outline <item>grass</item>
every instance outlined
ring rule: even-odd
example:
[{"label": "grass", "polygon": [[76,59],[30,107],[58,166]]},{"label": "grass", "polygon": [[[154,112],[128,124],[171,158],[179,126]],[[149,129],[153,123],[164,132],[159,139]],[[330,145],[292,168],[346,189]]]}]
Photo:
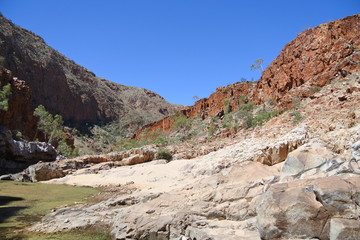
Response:
[{"label": "grass", "polygon": [[63,239],[70,240],[110,240],[109,236],[105,233],[99,232],[95,230],[89,229],[85,230],[79,230],[66,232],[54,233],[50,234],[34,235],[22,236],[27,240],[65,240]]},{"label": "grass", "polygon": [[[5,181],[0,181],[0,239],[48,239],[46,238],[34,238],[37,236],[31,236],[31,238],[19,234],[20,231],[38,221],[52,209],[71,204],[83,200],[90,195],[99,192],[99,190],[88,187],[77,187],[71,186],[50,184],[32,183]],[[62,238],[66,240],[71,238]],[[76,238],[79,239],[86,239],[84,238]]]}]

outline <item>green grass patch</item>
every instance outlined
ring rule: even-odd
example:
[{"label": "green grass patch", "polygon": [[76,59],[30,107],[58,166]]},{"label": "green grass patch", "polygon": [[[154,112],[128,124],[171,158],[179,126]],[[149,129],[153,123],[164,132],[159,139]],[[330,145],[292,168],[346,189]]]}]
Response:
[{"label": "green grass patch", "polygon": [[31,240],[83,240],[110,240],[108,234],[91,229],[87,229],[85,230],[80,230],[65,232],[54,233],[50,234],[34,235],[22,236],[22,239]]},{"label": "green grass patch", "polygon": [[83,200],[90,195],[99,192],[99,190],[88,187],[77,187],[64,185],[48,184],[21,182],[5,181],[0,181],[0,239],[27,239],[22,237],[18,237],[16,232],[38,221],[53,209],[61,206],[73,204],[76,202]]}]

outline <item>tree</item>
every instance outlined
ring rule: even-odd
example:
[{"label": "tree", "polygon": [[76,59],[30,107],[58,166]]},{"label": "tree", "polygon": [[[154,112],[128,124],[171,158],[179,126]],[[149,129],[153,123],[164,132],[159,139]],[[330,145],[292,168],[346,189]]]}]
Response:
[{"label": "tree", "polygon": [[8,83],[0,90],[0,110],[4,111],[8,111],[8,103],[9,97],[11,94],[11,85],[12,84]]},{"label": "tree", "polygon": [[257,59],[256,61],[255,59],[255,64],[253,64],[250,66],[251,70],[259,70],[260,68],[260,71],[263,71],[263,69],[262,65],[264,60],[262,59]]},{"label": "tree", "polygon": [[200,98],[198,96],[193,96],[194,101],[196,101]]},{"label": "tree", "polygon": [[63,126],[64,122],[61,115],[57,115],[53,116],[53,115],[46,111],[45,107],[43,105],[39,105],[34,112],[34,116],[38,117],[39,120],[37,125],[39,130],[40,130],[44,133],[46,141],[51,144],[58,144],[57,150],[66,156],[71,156],[73,153],[71,147],[66,144],[66,140],[67,136],[63,129],[65,128]]}]

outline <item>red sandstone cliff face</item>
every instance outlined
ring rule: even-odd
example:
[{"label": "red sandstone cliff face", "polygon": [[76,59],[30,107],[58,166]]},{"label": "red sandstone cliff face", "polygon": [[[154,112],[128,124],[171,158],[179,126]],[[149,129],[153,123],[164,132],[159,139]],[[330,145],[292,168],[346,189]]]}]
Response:
[{"label": "red sandstone cliff face", "polygon": [[95,74],[67,58],[47,45],[42,38],[31,32],[17,26],[3,16],[0,16],[0,57],[5,58],[4,67],[12,71],[14,75],[25,81],[32,91],[32,103],[34,108],[41,104],[45,106],[47,110],[53,114],[61,114],[67,124],[78,128],[85,127],[89,124],[100,124],[109,122],[114,120],[118,120],[122,123],[127,124],[134,124],[142,125],[162,118],[177,109],[177,106],[171,104],[154,92],[145,89],[125,86],[111,82],[95,76]]},{"label": "red sandstone cliff face", "polygon": [[[182,111],[187,117],[200,117],[204,118],[209,115],[213,116],[224,110],[224,100],[228,99],[232,111],[238,110],[239,99],[242,95],[246,95],[249,101],[253,101],[257,103],[271,101],[276,104],[281,108],[287,105],[291,105],[292,100],[297,97],[307,97],[312,94],[309,90],[312,86],[322,86],[326,85],[328,81],[333,81],[360,70],[360,13],[334,22],[323,24],[299,34],[297,38],[287,44],[279,55],[268,67],[262,74],[261,79],[257,82],[240,82],[223,87],[218,88],[209,98],[199,99],[194,106]],[[145,126],[152,131],[160,129],[167,131],[171,129],[172,124],[169,117],[151,124]],[[307,86],[303,88],[298,88],[303,85]]]},{"label": "red sandstone cliff face", "polygon": [[298,35],[298,37],[286,45],[280,54],[268,67],[263,73],[261,78],[257,85],[254,97],[258,102],[262,102],[267,99],[273,99],[278,102],[289,103],[295,95],[305,95],[300,92],[297,94],[290,91],[305,83],[314,86],[324,86],[327,82],[344,77],[350,73],[360,70],[360,13],[337,21],[319,25],[319,26],[309,29]]},{"label": "red sandstone cliff face", "polygon": [[32,140],[35,134],[37,121],[33,114],[34,109],[31,104],[31,91],[24,81],[18,79],[12,75],[11,71],[4,68],[0,67],[0,88],[9,83],[11,84],[11,94],[9,97],[9,106],[8,111],[0,111],[0,125],[6,126],[10,129],[21,131],[23,135],[28,137]]}]

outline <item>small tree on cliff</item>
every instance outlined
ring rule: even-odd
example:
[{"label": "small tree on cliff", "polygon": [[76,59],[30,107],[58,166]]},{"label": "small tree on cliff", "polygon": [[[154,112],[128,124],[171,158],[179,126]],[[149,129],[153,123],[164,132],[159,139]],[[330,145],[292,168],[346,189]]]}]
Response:
[{"label": "small tree on cliff", "polygon": [[256,61],[255,59],[255,64],[252,64],[250,67],[251,70],[260,70],[260,72],[263,71],[263,66],[262,68],[263,62],[265,60],[261,59],[257,59]]},{"label": "small tree on cliff", "polygon": [[45,107],[43,105],[39,105],[34,112],[34,116],[38,117],[39,120],[37,125],[39,130],[41,130],[45,135],[45,139],[48,143],[53,144],[57,143],[58,147],[57,148],[58,151],[66,156],[70,156],[74,154],[73,149],[67,145],[66,140],[67,137],[65,132],[63,130],[63,126],[64,120],[63,122],[62,116],[58,115],[53,116],[53,115],[46,111]]},{"label": "small tree on cliff", "polygon": [[8,83],[0,90],[0,110],[5,111],[9,110],[8,109],[8,103],[9,97],[11,94],[11,85],[12,84]]}]

